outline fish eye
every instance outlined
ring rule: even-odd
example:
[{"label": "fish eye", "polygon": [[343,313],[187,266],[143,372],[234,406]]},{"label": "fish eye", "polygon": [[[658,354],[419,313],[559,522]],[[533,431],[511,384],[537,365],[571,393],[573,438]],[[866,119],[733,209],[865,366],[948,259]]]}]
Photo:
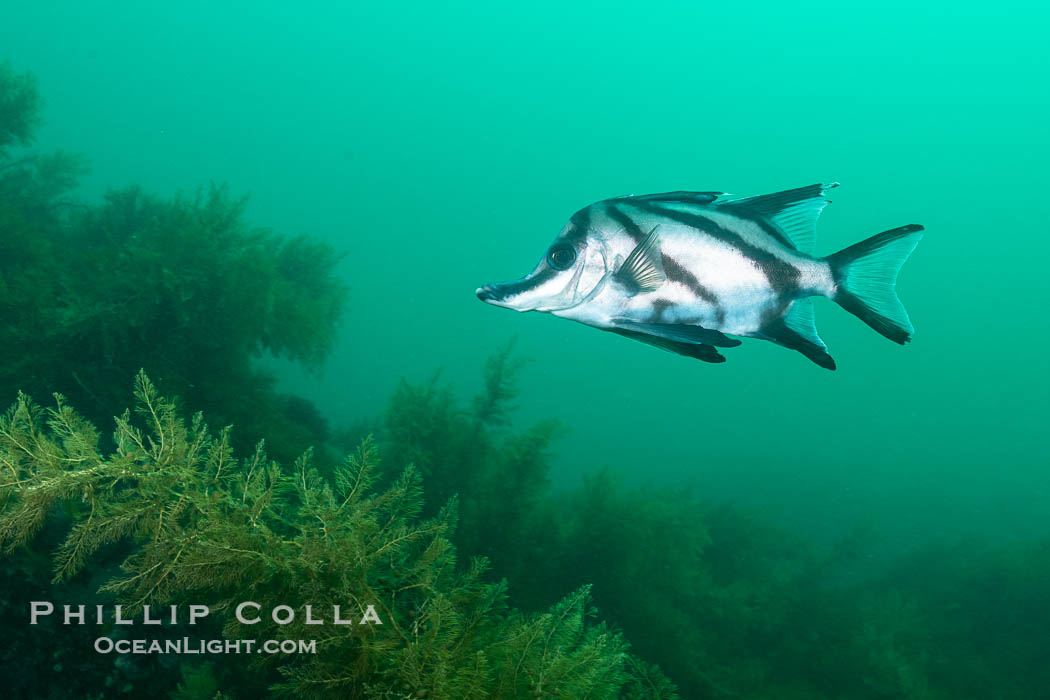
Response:
[{"label": "fish eye", "polygon": [[571,267],[576,259],[576,251],[569,243],[557,243],[550,248],[547,254],[547,260],[551,267],[557,270],[565,270]]}]

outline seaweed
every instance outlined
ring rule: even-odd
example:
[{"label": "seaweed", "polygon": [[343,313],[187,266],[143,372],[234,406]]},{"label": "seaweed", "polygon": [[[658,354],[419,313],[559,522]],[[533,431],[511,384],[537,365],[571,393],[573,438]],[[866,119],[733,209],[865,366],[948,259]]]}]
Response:
[{"label": "seaweed", "polygon": [[436,504],[455,496],[459,499],[462,524],[457,542],[464,551],[489,558],[499,573],[515,581],[530,576],[529,543],[540,537],[546,526],[537,519],[538,506],[548,491],[552,443],[565,430],[559,422],[545,419],[521,431],[510,430],[511,403],[517,395],[517,379],[524,362],[513,354],[513,341],[496,350],[484,363],[482,392],[464,406],[450,386],[442,385],[438,373],[427,382],[411,383],[402,379],[389,403],[381,433],[389,462],[395,466],[415,465],[423,475]]},{"label": "seaweed", "polygon": [[[0,505],[0,546],[9,551],[28,545],[49,519],[64,508],[73,523],[53,556],[54,581],[67,580],[85,568],[102,545],[123,541],[130,547],[119,572],[103,585],[132,614],[146,604],[207,602],[213,612],[228,614],[238,601],[249,600],[272,606],[298,600],[321,611],[340,604],[353,619],[367,618],[372,604],[382,625],[307,625],[299,615],[291,625],[265,619],[250,628],[229,615],[222,630],[229,638],[316,639],[318,653],[304,657],[262,656],[250,662],[259,669],[279,672],[276,693],[299,697],[430,697],[434,698],[615,697],[630,677],[625,640],[593,619],[589,586],[581,587],[543,614],[525,614],[507,607],[505,583],[486,581],[483,557],[457,570],[455,549],[449,539],[458,518],[455,498],[429,518],[420,517],[423,502],[419,472],[409,466],[377,490],[380,469],[376,445],[368,439],[336,470],[332,483],[320,476],[307,452],[288,470],[268,458],[261,443],[249,457],[236,459],[229,428],[212,433],[199,412],[188,422],[181,418],[174,402],[163,397],[143,372],[135,381],[136,410],[117,417],[113,452],[102,454],[98,431],[56,394],[54,406],[44,410],[23,394],[0,421]],[[212,686],[196,672],[184,679],[184,688]]]},{"label": "seaweed", "polygon": [[[496,573],[514,582],[511,601],[524,609],[539,609],[555,601],[565,587],[590,586],[597,607],[632,643],[632,681],[660,698],[666,672],[687,697],[710,698],[735,697],[849,698],[936,697],[929,679],[929,647],[915,601],[908,597],[895,601],[869,589],[870,580],[852,581],[840,574],[866,551],[864,538],[852,535],[825,552],[804,543],[758,513],[729,504],[711,504],[700,498],[700,484],[658,488],[629,487],[609,468],[590,475],[575,489],[552,492],[549,487],[550,446],[561,428],[545,423],[517,431],[512,424],[510,407],[517,394],[516,378],[522,364],[506,345],[485,361],[482,393],[469,402],[461,402],[452,387],[440,383],[438,374],[428,382],[401,382],[386,413],[383,440],[394,463],[419,464],[430,492],[459,498],[463,520],[454,540],[463,553],[490,555]],[[663,681],[643,683],[645,676]]]},{"label": "seaweed", "polygon": [[[429,381],[401,381],[385,412],[334,433],[310,401],[279,392],[255,359],[269,354],[319,369],[335,342],[349,290],[337,273],[340,254],[318,238],[283,236],[247,223],[244,200],[222,184],[164,198],[132,186],[110,191],[99,205],[77,201],[75,187],[86,166],[76,154],[32,150],[42,104],[33,78],[3,63],[0,74],[0,396],[18,399],[0,421],[0,545],[4,550],[0,624],[8,633],[0,658],[8,695],[40,697],[236,697],[485,698],[550,697],[692,698],[922,700],[1044,697],[1050,684],[1045,658],[1050,550],[1046,540],[1013,545],[975,541],[937,545],[874,562],[869,538],[850,536],[828,549],[804,542],[762,513],[705,500],[702,485],[642,489],[609,470],[592,471],[579,488],[552,491],[548,476],[561,424],[547,420],[519,429],[512,419],[524,364],[509,342],[485,361],[480,394],[465,400],[436,373]],[[200,632],[236,638],[317,639],[317,655],[220,657],[206,663],[90,654],[93,636],[122,634],[116,626],[66,627],[60,636],[33,634],[25,625],[25,601],[41,599],[124,605],[207,603],[214,612]],[[306,626],[304,622],[240,624],[230,610],[242,600],[342,609],[360,619],[372,603],[384,625]],[[125,412],[126,382],[138,369],[135,411]],[[45,410],[28,398],[57,390],[55,405]],[[170,395],[201,412],[186,420]],[[341,463],[328,451],[333,441],[350,453]],[[616,465],[629,473],[660,466],[654,463]],[[113,435],[95,429],[118,415]],[[238,427],[210,430],[203,420]]]},{"label": "seaweed", "polygon": [[40,122],[40,99],[34,75],[27,73],[18,73],[5,61],[0,64],[0,158],[6,157],[11,146],[26,146],[32,141],[33,135]]},{"label": "seaweed", "polygon": [[265,433],[272,453],[289,461],[309,445],[323,446],[328,441],[327,422],[303,400],[276,393],[273,379],[255,363],[258,356],[273,355],[317,369],[335,343],[349,288],[335,272],[341,256],[327,242],[307,236],[285,237],[245,222],[246,198],[233,196],[226,185],[216,185],[162,199],[133,186],[109,191],[100,205],[83,204],[72,197],[84,164],[81,158],[64,152],[45,154],[27,151],[40,120],[36,81],[4,64],[0,66],[0,315],[0,394],[12,398],[19,389],[37,395],[56,390],[71,398],[93,422],[107,421],[122,409],[125,379],[144,367],[166,391],[179,395],[217,420],[238,424],[238,448],[247,449]]}]

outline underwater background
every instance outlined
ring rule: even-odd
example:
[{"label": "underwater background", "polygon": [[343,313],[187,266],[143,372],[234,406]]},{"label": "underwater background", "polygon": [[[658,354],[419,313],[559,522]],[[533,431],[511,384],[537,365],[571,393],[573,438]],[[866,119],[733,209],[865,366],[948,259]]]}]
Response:
[{"label": "underwater background", "polygon": [[[1050,9],[1037,3],[331,3],[37,3],[6,7],[0,19],[0,57],[8,76],[35,75],[40,121],[0,142],[0,178],[31,165],[24,154],[64,149],[82,156],[0,188],[4,407],[23,389],[44,406],[58,390],[107,436],[140,368],[185,407],[233,424],[241,457],[263,436],[283,464],[314,444],[321,473],[370,433],[392,472],[413,463],[420,470],[424,518],[459,494],[458,562],[483,554],[523,615],[545,610],[588,583],[598,613],[640,660],[670,680],[597,688],[578,678],[561,696],[719,698],[1050,698],[1045,659],[1050,599],[1050,384],[1046,202],[1050,153]],[[831,373],[772,343],[747,342],[711,366],[538,314],[516,315],[478,302],[475,287],[527,273],[574,210],[608,196],[686,189],[753,195],[837,180],[818,225],[816,253],[823,256],[890,227],[919,222],[927,231],[896,286],[917,330],[910,346],[892,345],[829,301],[816,301],[817,326],[840,368]],[[79,513],[64,511],[38,547],[13,537],[26,581],[53,573],[46,559]],[[144,671],[118,667],[69,697],[141,694]],[[241,669],[220,667],[195,697],[254,697]],[[235,220],[302,245],[209,242]],[[107,547],[97,570],[79,573],[84,597],[106,581],[129,551]],[[393,661],[333,695],[385,697]],[[412,697],[457,697],[420,661]],[[13,626],[25,631],[20,588],[5,593]],[[186,672],[166,666],[171,683],[150,693],[189,692]],[[0,118],[18,124],[18,100],[0,101]],[[530,696],[512,683],[475,696]],[[87,656],[79,661],[87,675],[114,660]],[[279,301],[277,311],[252,306],[261,294]]]}]

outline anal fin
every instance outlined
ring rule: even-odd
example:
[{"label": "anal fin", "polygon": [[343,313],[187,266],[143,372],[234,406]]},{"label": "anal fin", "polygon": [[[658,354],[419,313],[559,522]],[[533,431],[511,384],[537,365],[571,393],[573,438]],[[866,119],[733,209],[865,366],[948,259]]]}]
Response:
[{"label": "anal fin", "polygon": [[786,314],[762,326],[762,334],[770,340],[780,345],[800,352],[812,361],[825,369],[836,370],[835,362],[828,352],[826,346],[817,333],[814,317],[812,299],[804,298],[794,301]]}]

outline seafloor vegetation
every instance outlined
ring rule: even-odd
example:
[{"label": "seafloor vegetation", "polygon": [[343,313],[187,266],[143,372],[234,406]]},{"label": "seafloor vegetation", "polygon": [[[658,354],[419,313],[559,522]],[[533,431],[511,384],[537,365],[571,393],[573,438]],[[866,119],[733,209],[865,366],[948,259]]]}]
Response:
[{"label": "seafloor vegetation", "polygon": [[[875,561],[862,534],[825,549],[794,537],[756,513],[703,499],[702,487],[632,490],[598,469],[575,491],[553,491],[547,480],[552,451],[565,427],[549,422],[516,429],[512,410],[521,364],[508,345],[485,363],[481,395],[466,401],[439,379],[403,382],[370,423],[331,430],[309,401],[279,393],[256,359],[264,352],[319,367],[333,344],[349,291],[336,273],[337,251],[312,237],[288,238],[247,225],[241,202],[220,186],[164,200],[131,187],[111,192],[101,204],[83,204],[72,196],[83,163],[74,155],[31,150],[41,103],[32,77],[0,64],[0,400],[11,407],[0,421],[0,626],[0,676],[10,697],[335,698],[744,698],[754,700],[1025,699],[1050,697],[1050,666],[1044,657],[1050,620],[1050,540],[1014,545],[959,541]],[[95,638],[182,638],[317,639],[316,655],[101,655],[92,650]],[[142,606],[208,604],[213,612],[196,625],[139,626],[28,624],[29,600],[124,606],[126,616],[141,615]],[[310,604],[328,620],[334,604],[358,618],[373,604],[384,625],[306,625],[300,611],[292,624],[239,625],[229,608],[250,599],[263,607]]]},{"label": "seafloor vegetation", "polygon": [[37,397],[61,391],[88,418],[103,426],[126,405],[128,379],[143,367],[164,391],[178,395],[216,422],[237,424],[241,447],[248,447],[265,433],[272,452],[290,461],[307,446],[324,444],[328,426],[310,403],[274,392],[272,379],[254,365],[262,351],[317,367],[331,348],[348,291],[334,271],[340,256],[325,242],[305,236],[287,238],[244,223],[244,201],[214,185],[197,192],[165,199],[150,196],[134,186],[110,191],[100,205],[84,205],[70,195],[85,166],[81,158],[67,152],[39,153],[27,149],[39,120],[39,99],[32,76],[0,69],[0,357],[0,396],[12,397],[19,389]]}]

